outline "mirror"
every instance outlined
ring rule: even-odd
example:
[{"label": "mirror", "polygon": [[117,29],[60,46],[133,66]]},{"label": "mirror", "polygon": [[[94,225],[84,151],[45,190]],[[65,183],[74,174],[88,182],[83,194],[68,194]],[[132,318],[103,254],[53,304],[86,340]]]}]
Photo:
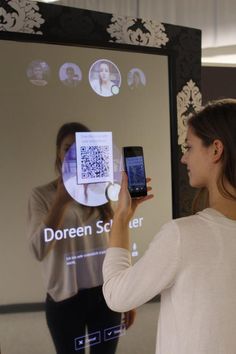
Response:
[{"label": "mirror", "polygon": [[[153,190],[156,198],[141,207],[129,225],[132,240],[131,251],[133,263],[139,259],[162,224],[178,214],[177,206],[177,186],[172,184],[176,176],[173,147],[176,142],[175,98],[173,94],[175,86],[175,74],[172,53],[162,49],[122,45],[86,45],[82,40],[77,43],[65,43],[65,38],[53,43],[46,38],[42,41],[35,37],[28,42],[25,37],[14,34],[4,35],[0,35],[1,57],[0,73],[1,81],[0,95],[1,99],[1,155],[2,167],[1,182],[2,242],[3,246],[1,276],[3,287],[1,293],[1,308],[24,304],[25,311],[44,303],[47,292],[47,320],[52,333],[54,329],[50,315],[58,304],[72,298],[79,292],[84,294],[85,302],[91,295],[87,295],[87,289],[96,288],[102,286],[101,269],[112,219],[112,211],[115,207],[121,178],[123,146],[143,146],[146,172],[152,178]],[[137,332],[146,333],[146,324],[137,318],[130,330],[126,330],[119,316],[102,325],[94,325],[98,308],[94,307],[94,318],[86,336],[76,328],[77,323],[71,325],[70,338],[74,352],[81,353],[91,345],[98,345],[102,341],[114,344],[113,352],[128,352],[131,340],[136,348],[141,348]],[[58,151],[61,163],[63,184],[72,197],[62,219],[58,219],[55,228],[49,216],[56,193],[58,173],[54,168]],[[78,138],[66,142],[66,151],[56,150],[56,136],[61,126],[71,122],[79,122],[89,129],[80,131]],[[78,180],[78,151],[82,150],[79,167],[88,175],[85,182]],[[139,310],[144,319],[152,304],[158,312],[158,303],[154,302]],[[151,345],[155,346],[155,327],[151,333]],[[77,17],[79,10],[70,9],[72,15]],[[42,11],[46,12],[51,8],[42,4]],[[41,320],[47,336],[46,321]],[[99,177],[93,175],[95,169],[99,169]],[[54,338],[61,348],[65,344]],[[72,194],[75,188],[78,192],[78,197]],[[116,350],[117,339],[121,336]]]}]

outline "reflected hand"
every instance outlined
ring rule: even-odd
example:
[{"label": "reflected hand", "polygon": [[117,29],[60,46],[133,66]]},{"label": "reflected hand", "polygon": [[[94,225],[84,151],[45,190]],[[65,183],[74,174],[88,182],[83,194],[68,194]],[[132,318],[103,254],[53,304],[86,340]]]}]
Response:
[{"label": "reflected hand", "polygon": [[55,199],[56,203],[58,203],[64,205],[65,205],[73,200],[71,196],[69,194],[65,188],[62,178],[63,177],[59,177],[57,181],[57,189]]},{"label": "reflected hand", "polygon": [[127,329],[134,323],[136,316],[136,309],[134,309],[124,313],[124,320],[125,328]]},{"label": "reflected hand", "polygon": [[56,182],[57,186],[55,198],[51,207],[49,211],[44,220],[44,224],[51,228],[55,230],[59,229],[63,222],[64,213],[69,203],[73,200],[72,198],[67,192],[65,188],[61,176]]}]

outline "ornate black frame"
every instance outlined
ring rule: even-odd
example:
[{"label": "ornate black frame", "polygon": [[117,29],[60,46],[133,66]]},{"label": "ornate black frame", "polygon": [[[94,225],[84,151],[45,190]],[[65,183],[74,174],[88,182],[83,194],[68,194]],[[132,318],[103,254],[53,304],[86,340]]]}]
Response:
[{"label": "ornate black frame", "polygon": [[[189,186],[186,170],[181,164],[180,159],[183,151],[184,135],[186,128],[185,122],[189,114],[201,107],[201,94],[199,90],[201,74],[201,31],[196,29],[156,22],[137,18],[125,17],[104,13],[57,5],[33,2],[26,0],[0,0],[0,39],[50,43],[70,45],[84,45],[92,47],[109,48],[117,48],[125,50],[142,51],[166,55],[169,57],[169,64],[171,127],[172,177],[173,197],[173,218],[190,214],[193,191]],[[28,311],[22,303],[20,311]],[[35,304],[35,310],[42,307]],[[6,311],[2,309],[0,305],[0,313]],[[11,312],[10,307],[6,312]],[[17,312],[15,306],[13,312]]]}]

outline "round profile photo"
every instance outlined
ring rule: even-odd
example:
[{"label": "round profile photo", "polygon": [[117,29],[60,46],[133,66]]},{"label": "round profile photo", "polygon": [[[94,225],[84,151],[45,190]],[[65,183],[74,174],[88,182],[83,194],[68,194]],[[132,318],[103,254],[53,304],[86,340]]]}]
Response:
[{"label": "round profile photo", "polygon": [[129,72],[128,74],[127,81],[130,88],[131,89],[135,89],[143,87],[146,85],[146,77],[144,73],[141,69],[137,68],[132,68]]},{"label": "round profile photo", "polygon": [[48,83],[49,78],[50,74],[50,70],[49,65],[44,61],[40,60],[36,60],[32,62],[31,62],[28,67],[27,70],[27,76],[30,82],[35,85],[38,86],[46,86]]},{"label": "round profile photo", "polygon": [[59,78],[60,80],[65,86],[73,88],[78,87],[79,84],[82,79],[82,74],[81,70],[78,65],[77,65],[74,63],[65,63],[60,67],[59,74]]},{"label": "round profile photo", "polygon": [[121,75],[119,70],[117,66],[112,62],[106,59],[101,59],[92,64],[89,71],[89,82],[93,90],[99,95],[104,97],[108,97],[119,94],[121,83]]}]

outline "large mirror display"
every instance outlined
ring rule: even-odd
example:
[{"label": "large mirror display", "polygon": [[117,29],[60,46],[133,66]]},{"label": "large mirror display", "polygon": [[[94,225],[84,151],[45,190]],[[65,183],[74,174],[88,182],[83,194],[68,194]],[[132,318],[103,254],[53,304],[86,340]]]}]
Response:
[{"label": "large mirror display", "polygon": [[[176,102],[177,88],[180,84],[179,63],[174,60],[179,51],[175,47],[156,48],[108,43],[101,29],[100,38],[96,44],[91,44],[95,39],[92,34],[85,43],[82,31],[76,42],[70,43],[70,35],[66,38],[57,34],[53,41],[50,28],[47,35],[32,36],[3,33],[0,37],[1,56],[0,60],[1,140],[1,159],[3,168],[1,175],[2,251],[1,258],[4,265],[1,269],[2,288],[0,298],[1,309],[10,309],[18,303],[25,311],[30,304],[46,303],[47,324],[58,353],[83,353],[86,347],[96,347],[104,353],[119,353],[118,337],[125,334],[129,335],[123,315],[106,311],[105,304],[101,306],[102,266],[112,222],[112,217],[117,201],[123,167],[122,146],[143,146],[146,174],[151,177],[155,199],[140,208],[129,224],[132,238],[131,251],[133,262],[137,261],[144,252],[154,235],[166,221],[181,214],[180,185],[181,181],[178,160],[181,152],[177,142],[177,109]],[[105,25],[112,15],[102,14],[65,8],[73,18],[93,18],[94,23],[103,19]],[[43,5],[37,8],[42,17],[50,13],[52,6]],[[134,181],[141,172],[135,163],[132,167]],[[84,321],[77,320],[76,312],[83,312]],[[197,65],[192,63],[188,70],[198,72]],[[56,26],[50,18],[47,23],[48,28]],[[82,28],[74,23],[75,30],[79,35]],[[86,305],[90,307],[90,313],[85,310]],[[67,332],[65,337],[57,334]],[[195,31],[189,30],[194,37]],[[99,311],[103,314],[100,320]]]}]

